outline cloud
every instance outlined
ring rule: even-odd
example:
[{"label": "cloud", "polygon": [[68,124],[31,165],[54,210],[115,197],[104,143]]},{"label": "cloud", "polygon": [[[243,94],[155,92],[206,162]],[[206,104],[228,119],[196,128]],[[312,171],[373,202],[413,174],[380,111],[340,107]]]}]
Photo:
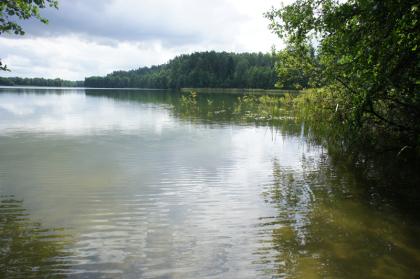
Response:
[{"label": "cloud", "polygon": [[4,74],[8,76],[15,76],[18,72],[21,76],[30,77],[45,77],[50,78],[61,77],[67,79],[75,80],[82,79],[86,76],[95,75],[104,75],[118,69],[125,70],[133,69],[141,65],[149,66],[163,63],[177,54],[168,49],[163,49],[159,42],[150,42],[146,44],[121,42],[115,45],[98,44],[96,42],[83,40],[76,36],[68,36],[47,39],[43,38],[7,39],[4,38],[0,40],[0,53],[7,53],[3,60],[13,71]]},{"label": "cloud", "polygon": [[7,76],[28,76],[59,77],[69,79],[81,79],[90,75],[102,75],[115,70],[123,70],[163,63],[178,54],[209,50],[242,52],[269,51],[271,46],[279,41],[268,29],[268,20],[263,17],[263,13],[279,3],[273,0],[246,1],[242,0],[176,0],[61,0],[59,10],[51,9],[42,9],[42,15],[49,19],[49,24],[45,25],[35,20],[22,22],[26,35],[22,37],[6,36],[0,37],[0,51],[1,57],[13,71]]},{"label": "cloud", "polygon": [[[35,20],[28,21],[22,23],[29,36],[53,36],[71,34],[78,34],[94,40],[143,41],[160,40],[166,44],[174,44],[195,43],[205,40],[223,40],[235,34],[235,26],[231,23],[247,20],[244,16],[237,12],[233,4],[223,0],[202,1],[192,0],[180,0],[176,1],[162,0],[105,0],[61,0],[59,10],[47,9],[43,11],[43,15],[50,20],[50,24],[46,26]],[[223,27],[223,33],[218,27]]]}]

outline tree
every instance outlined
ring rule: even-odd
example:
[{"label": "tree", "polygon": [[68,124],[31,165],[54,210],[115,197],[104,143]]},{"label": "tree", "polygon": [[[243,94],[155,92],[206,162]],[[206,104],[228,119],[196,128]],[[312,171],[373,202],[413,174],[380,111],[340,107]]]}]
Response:
[{"label": "tree", "polygon": [[[340,100],[345,110],[344,116],[355,128],[371,127],[396,135],[408,145],[420,145],[420,96],[419,89],[420,13],[418,1],[412,0],[298,0],[291,4],[271,11],[266,15],[271,21],[271,29],[286,41],[296,61],[312,71],[311,77],[324,80],[326,85],[341,93]],[[310,45],[314,47],[316,59],[308,60],[308,56],[304,54]]]},{"label": "tree", "polygon": [[[275,66],[277,74],[278,79],[276,83],[276,87],[285,89],[289,89],[300,90],[309,87],[309,77],[313,72],[313,68],[314,62],[316,58],[313,52],[313,48],[302,49],[298,52],[290,46],[278,52],[275,55],[277,59]],[[315,81],[319,81],[317,76],[311,80]],[[311,84],[311,86],[316,86],[319,84]]]},{"label": "tree", "polygon": [[[25,33],[21,25],[16,21],[22,20],[26,20],[31,18],[35,18],[42,22],[42,23],[47,24],[48,20],[40,15],[40,9],[46,8],[47,6],[52,7],[58,9],[58,0],[2,0],[0,3],[0,35],[4,33],[12,33],[16,35],[24,35]],[[0,70],[8,70],[7,66],[0,61]]]},{"label": "tree", "polygon": [[[274,78],[274,61],[271,54],[253,53],[242,53],[238,54],[232,53],[210,51],[212,52],[199,52],[177,56],[166,64],[149,67],[143,67],[136,70],[126,71],[115,71],[102,78],[96,77],[89,77],[85,78],[85,85],[89,87],[124,87],[165,88],[178,89],[184,87],[199,87],[230,88],[234,87],[249,88],[255,87],[262,88],[273,88],[275,83]],[[125,82],[120,82],[122,78]]]}]

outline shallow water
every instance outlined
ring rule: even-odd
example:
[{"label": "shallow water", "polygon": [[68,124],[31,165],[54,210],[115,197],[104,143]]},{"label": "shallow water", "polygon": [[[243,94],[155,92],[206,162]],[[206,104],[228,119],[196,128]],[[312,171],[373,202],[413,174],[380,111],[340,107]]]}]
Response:
[{"label": "shallow water", "polygon": [[72,278],[417,278],[420,274],[420,230],[415,215],[398,210],[393,201],[363,182],[355,173],[332,160],[325,148],[308,141],[302,125],[285,121],[275,126],[238,117],[233,106],[237,97],[230,95],[209,95],[201,101],[186,107],[178,93],[164,92],[68,89],[6,89],[0,91],[0,277],[19,278],[67,277]]}]

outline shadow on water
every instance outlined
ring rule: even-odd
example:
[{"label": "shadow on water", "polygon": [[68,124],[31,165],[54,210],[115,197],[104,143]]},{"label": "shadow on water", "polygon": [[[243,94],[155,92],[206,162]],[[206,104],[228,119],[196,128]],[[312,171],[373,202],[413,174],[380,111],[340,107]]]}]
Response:
[{"label": "shadow on water", "polygon": [[135,102],[145,104],[168,105],[173,105],[178,100],[181,93],[177,92],[167,91],[161,90],[163,91],[138,90],[120,90],[116,89],[114,90],[92,89],[85,89],[86,96],[96,97],[100,97],[112,99],[118,101],[124,101]]},{"label": "shadow on water", "polygon": [[70,236],[61,228],[45,228],[39,223],[31,221],[28,211],[23,206],[23,201],[19,200],[12,196],[0,196],[0,278],[64,278],[67,276],[70,266],[67,259],[72,255],[66,249],[70,242]]},{"label": "shadow on water", "polygon": [[[256,252],[260,257],[260,263],[264,263],[272,269],[262,270],[267,274],[275,274],[281,278],[419,278],[420,254],[419,228],[418,220],[400,213],[395,206],[365,184],[361,185],[361,180],[342,165],[333,165],[329,157],[321,155],[319,159],[302,158],[300,170],[282,167],[278,160],[273,161],[273,183],[264,186],[263,198],[276,208],[277,214],[260,219],[261,246]],[[271,238],[266,237],[267,232],[271,233]]]}]

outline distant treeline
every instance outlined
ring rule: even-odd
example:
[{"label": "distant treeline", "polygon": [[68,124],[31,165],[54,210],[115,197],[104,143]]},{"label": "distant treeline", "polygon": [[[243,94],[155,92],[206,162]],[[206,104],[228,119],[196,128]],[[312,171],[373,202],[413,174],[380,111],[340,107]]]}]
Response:
[{"label": "distant treeline", "polygon": [[178,56],[171,60],[166,64],[149,67],[142,67],[136,70],[124,71],[116,71],[104,77],[95,76],[85,78],[85,87],[123,88],[127,87],[144,88],[177,89],[187,87],[235,88],[253,88],[270,89],[274,88],[276,82],[275,59],[271,54],[255,53],[237,53],[217,52],[212,51],[210,52],[198,52],[191,54]]},{"label": "distant treeline", "polygon": [[84,83],[83,81],[75,81],[63,80],[58,78],[54,79],[36,78],[31,78],[9,77],[0,77],[0,85],[3,86],[36,86],[59,87],[81,87],[85,84]]}]

